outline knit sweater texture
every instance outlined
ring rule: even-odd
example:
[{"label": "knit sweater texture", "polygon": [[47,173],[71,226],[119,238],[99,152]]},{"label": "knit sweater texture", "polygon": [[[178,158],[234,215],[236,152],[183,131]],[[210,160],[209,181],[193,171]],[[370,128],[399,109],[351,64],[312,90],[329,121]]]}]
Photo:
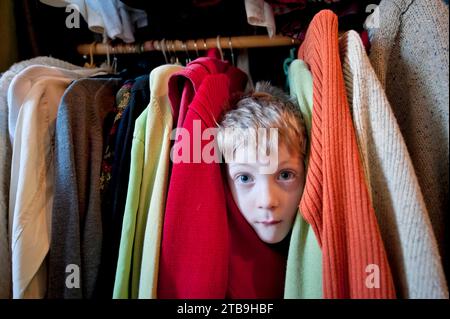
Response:
[{"label": "knit sweater texture", "polygon": [[[55,148],[55,184],[52,220],[51,243],[49,257],[49,277],[48,298],[92,298],[94,295],[101,255],[102,239],[101,207],[100,200],[100,176],[103,146],[103,121],[109,112],[114,110],[115,94],[120,87],[120,79],[81,79],[71,84],[64,95],[59,108],[56,123]],[[79,275],[79,286],[69,287],[66,281],[68,274]]]},{"label": "knit sweater texture", "polygon": [[398,296],[402,298],[448,298],[447,286],[437,244],[423,197],[414,169],[402,135],[384,91],[371,65],[359,36],[356,32],[350,31],[342,36],[339,43],[348,100],[352,114],[361,159],[369,189],[388,256]]},{"label": "knit sweater texture", "polygon": [[[322,290],[322,252],[315,235],[311,227],[304,219],[299,211],[294,222],[289,248],[289,253],[287,263],[285,285],[285,298],[294,299],[321,299],[323,295]],[[303,117],[309,142],[311,133],[311,125],[313,102],[313,82],[311,73],[307,65],[304,61],[296,59],[290,64],[288,72],[289,84],[291,96],[295,97]],[[309,147],[305,159],[305,166],[307,170],[309,152]]]},{"label": "knit sweater texture", "polygon": [[449,262],[448,246],[449,234],[448,230],[449,166],[449,8],[441,1],[407,0],[381,1],[379,8],[379,27],[369,30],[371,42],[370,60],[390,103],[407,146],[424,198],[448,276]]},{"label": "knit sweater texture", "polygon": [[388,262],[374,212],[365,183],[363,170],[359,158],[358,150],[343,79],[342,68],[339,56],[337,15],[328,10],[323,10],[314,17],[309,27],[304,41],[299,50],[298,57],[303,60],[310,66],[313,77],[313,107],[310,158],[305,188],[300,205],[301,213],[311,225],[322,248],[323,260],[323,298],[395,298],[395,291]]},{"label": "knit sweater texture", "polygon": [[[193,146],[191,142],[187,150],[185,145],[183,152],[189,152],[189,161],[173,163],[171,173],[164,219],[159,265],[158,298],[225,298],[228,274],[228,241],[226,204],[222,182],[220,167],[219,163],[194,162]],[[209,127],[215,127],[214,120],[218,121],[231,92],[244,89],[246,78],[244,73],[224,62],[215,58],[200,58],[187,65],[183,71],[173,74],[169,81],[169,96],[172,108],[173,122],[190,133],[189,141],[194,141],[193,131],[195,122],[201,133]],[[173,153],[182,145],[179,138],[174,145]],[[201,148],[209,142],[203,139],[199,144]],[[204,79],[209,79],[205,86]]]}]

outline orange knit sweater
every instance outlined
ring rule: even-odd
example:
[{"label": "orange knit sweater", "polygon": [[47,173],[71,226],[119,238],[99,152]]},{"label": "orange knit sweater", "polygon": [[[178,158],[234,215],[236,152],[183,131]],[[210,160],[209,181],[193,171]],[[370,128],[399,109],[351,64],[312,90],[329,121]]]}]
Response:
[{"label": "orange knit sweater", "polygon": [[371,205],[361,165],[349,107],[347,102],[338,44],[338,24],[336,15],[327,9],[318,13],[311,22],[304,41],[299,50],[298,57],[306,62],[310,66],[313,77],[313,104],[311,150],[306,184],[300,207],[303,215],[313,228],[323,252],[323,298],[395,298],[395,292],[390,270],[374,211]]}]

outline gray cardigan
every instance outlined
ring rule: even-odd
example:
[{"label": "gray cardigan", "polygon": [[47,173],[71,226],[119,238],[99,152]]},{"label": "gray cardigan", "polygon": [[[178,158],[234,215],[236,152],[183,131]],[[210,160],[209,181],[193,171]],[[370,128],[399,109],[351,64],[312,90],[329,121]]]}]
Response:
[{"label": "gray cardigan", "polygon": [[106,116],[114,109],[116,92],[119,88],[120,80],[116,79],[81,79],[71,84],[62,98],[57,117],[55,139],[55,180],[54,199],[52,217],[52,231],[49,258],[49,275],[48,298],[93,298],[101,257],[102,233],[100,191],[100,174],[103,150],[103,123]]}]

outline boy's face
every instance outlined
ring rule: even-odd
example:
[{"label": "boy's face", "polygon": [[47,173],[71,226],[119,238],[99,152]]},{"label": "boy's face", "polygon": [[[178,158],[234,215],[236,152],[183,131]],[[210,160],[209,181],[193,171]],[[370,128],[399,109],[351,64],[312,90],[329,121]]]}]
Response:
[{"label": "boy's face", "polygon": [[245,155],[248,149],[244,147],[236,149],[235,160],[227,164],[228,182],[235,202],[246,220],[253,228],[261,240],[271,244],[280,242],[285,238],[291,229],[298,207],[304,186],[304,165],[299,155],[292,156],[282,143],[278,150],[278,155],[277,170],[272,174],[261,174],[261,162],[251,163],[245,163]]}]

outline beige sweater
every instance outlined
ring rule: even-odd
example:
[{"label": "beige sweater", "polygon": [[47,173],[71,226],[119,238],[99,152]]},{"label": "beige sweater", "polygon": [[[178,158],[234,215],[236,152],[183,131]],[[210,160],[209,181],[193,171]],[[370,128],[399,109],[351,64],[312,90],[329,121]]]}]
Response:
[{"label": "beige sweater", "polygon": [[359,35],[351,30],[341,37],[339,45],[348,99],[351,110],[362,163],[388,257],[398,296],[402,298],[448,298],[448,291],[436,240],[431,225],[429,217],[411,160],[396,120],[383,89],[372,68]]},{"label": "beige sweater", "polygon": [[450,221],[447,216],[449,192],[449,44],[449,7],[439,0],[382,0],[379,7],[379,28],[370,29],[371,47],[370,61],[386,93],[409,151],[425,201],[444,263],[445,269],[448,270],[448,247],[444,244],[448,237],[448,225]]}]

